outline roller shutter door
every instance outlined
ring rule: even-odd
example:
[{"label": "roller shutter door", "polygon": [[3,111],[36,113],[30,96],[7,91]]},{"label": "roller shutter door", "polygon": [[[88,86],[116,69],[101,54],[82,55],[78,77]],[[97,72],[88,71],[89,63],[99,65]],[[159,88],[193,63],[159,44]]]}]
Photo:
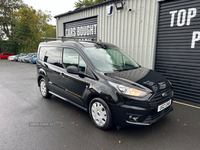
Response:
[{"label": "roller shutter door", "polygon": [[188,103],[200,105],[200,0],[167,0],[160,3],[159,17],[157,39],[157,45],[155,65],[155,70],[167,77],[172,83],[175,93],[175,100]]}]

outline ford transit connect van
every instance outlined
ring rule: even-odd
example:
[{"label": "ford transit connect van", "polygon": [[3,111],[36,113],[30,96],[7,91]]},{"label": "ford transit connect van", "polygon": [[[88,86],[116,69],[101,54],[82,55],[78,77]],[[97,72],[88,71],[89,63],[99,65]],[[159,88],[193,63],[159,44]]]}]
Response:
[{"label": "ford transit connect van", "polygon": [[108,129],[114,125],[120,127],[135,125],[150,125],[163,117],[173,110],[172,106],[173,98],[173,92],[171,84],[165,77],[152,70],[142,67],[123,51],[116,46],[108,43],[87,41],[83,42],[71,41],[52,41],[50,42],[43,42],[39,44],[37,56],[37,70],[38,76],[37,80],[41,95],[45,98],[49,98],[53,95],[69,102],[79,107],[88,112],[93,123],[97,127],[101,129]]}]

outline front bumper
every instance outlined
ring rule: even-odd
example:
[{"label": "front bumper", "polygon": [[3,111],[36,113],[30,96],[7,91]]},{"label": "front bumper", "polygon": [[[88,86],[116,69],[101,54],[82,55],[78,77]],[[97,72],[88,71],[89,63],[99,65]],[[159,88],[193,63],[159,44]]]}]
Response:
[{"label": "front bumper", "polygon": [[110,106],[112,110],[118,110],[116,111],[111,111],[113,112],[113,116],[115,121],[116,126],[123,126],[140,125],[150,125],[155,122],[156,122],[162,118],[170,112],[174,110],[173,109],[172,105],[171,105],[165,109],[160,112],[155,112],[158,110],[144,109],[142,111],[142,108],[134,108],[127,105],[123,105],[117,108],[113,108],[117,106]]},{"label": "front bumper", "polygon": [[[163,110],[159,112],[158,111],[158,106],[162,104],[163,104],[171,99],[171,102],[173,102],[173,91],[170,89],[166,89],[166,90],[159,92],[153,95],[149,100],[143,101],[136,103],[129,103],[134,101],[133,99],[129,99],[130,102],[125,103],[120,105],[117,105],[111,104],[110,107],[113,114],[112,114],[114,118],[116,126],[123,126],[142,125],[150,125],[155,122],[156,122],[162,118],[170,112],[174,110],[173,109],[172,105],[169,106]],[[167,92],[168,94],[168,96],[167,97],[163,97],[161,96],[163,92]]]}]

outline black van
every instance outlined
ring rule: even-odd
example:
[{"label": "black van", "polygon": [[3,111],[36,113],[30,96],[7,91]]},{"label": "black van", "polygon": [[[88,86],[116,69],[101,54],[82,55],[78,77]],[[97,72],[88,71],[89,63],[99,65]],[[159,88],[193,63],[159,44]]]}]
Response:
[{"label": "black van", "polygon": [[79,107],[88,112],[94,125],[101,129],[107,129],[114,125],[121,127],[132,125],[149,125],[157,121],[173,110],[172,106],[173,98],[173,92],[171,84],[166,78],[154,71],[143,67],[134,61],[131,57],[114,45],[102,42],[82,41],[53,41],[49,42],[43,42],[39,44],[37,58],[38,56],[37,65],[38,80],[37,80],[41,93],[44,98],[49,98],[53,95],[69,102]]}]

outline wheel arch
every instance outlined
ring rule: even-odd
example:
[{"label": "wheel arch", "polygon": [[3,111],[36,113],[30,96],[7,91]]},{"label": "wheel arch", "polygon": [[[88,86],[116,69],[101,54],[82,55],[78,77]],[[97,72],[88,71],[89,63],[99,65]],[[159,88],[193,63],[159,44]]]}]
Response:
[{"label": "wheel arch", "polygon": [[[85,106],[88,112],[89,112],[89,106],[91,101],[95,98],[100,98],[110,107],[109,104],[108,100],[107,100],[103,97],[97,94],[91,94],[93,95],[89,95],[87,98],[86,102],[86,106]],[[110,109],[111,109],[112,108],[110,108]]]},{"label": "wheel arch", "polygon": [[39,75],[37,81],[38,82],[38,86],[40,86],[40,81],[42,78],[46,79],[43,75]]},{"label": "wheel arch", "polygon": [[40,86],[39,83],[40,85],[40,81],[42,78],[46,79],[47,82],[48,80],[48,78],[46,73],[44,69],[40,68],[39,70],[38,68],[38,76],[37,81],[38,79],[37,83],[38,81],[38,86]]}]

